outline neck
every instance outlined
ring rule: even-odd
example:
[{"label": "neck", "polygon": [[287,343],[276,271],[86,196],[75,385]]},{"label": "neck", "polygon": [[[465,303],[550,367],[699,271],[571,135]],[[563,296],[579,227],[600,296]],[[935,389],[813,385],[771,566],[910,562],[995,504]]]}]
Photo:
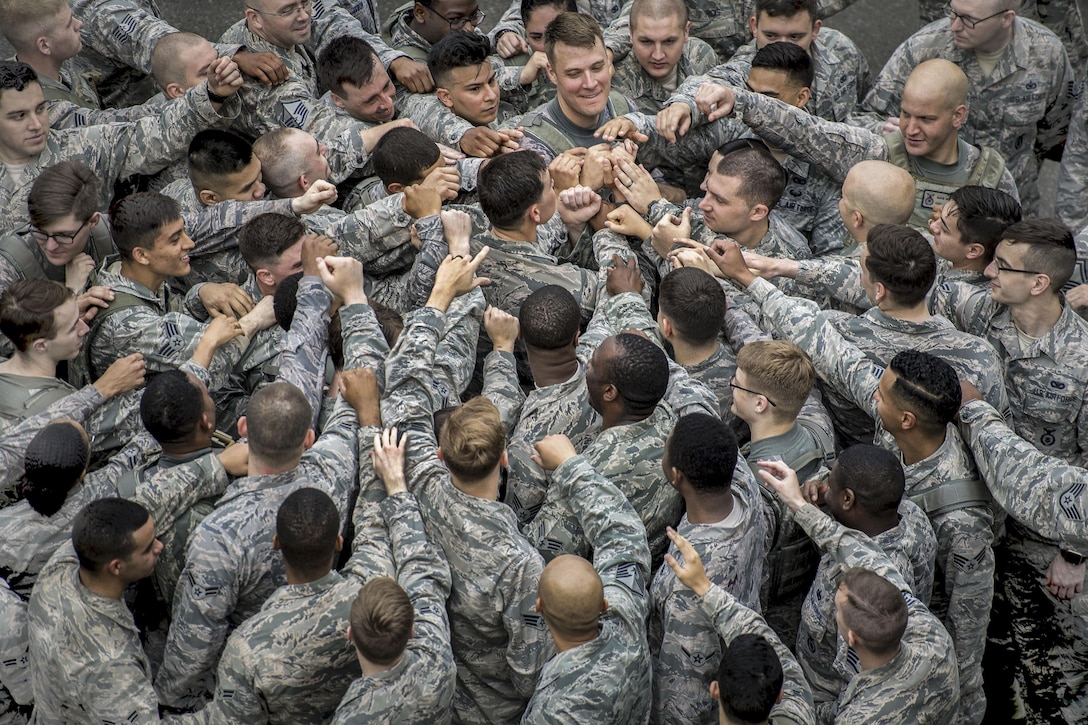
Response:
[{"label": "neck", "polygon": [[747,249],[754,249],[763,239],[767,234],[769,230],[769,218],[766,218],[758,223],[752,225],[735,235],[731,235],[734,240]]},{"label": "neck", "polygon": [[1011,317],[1016,327],[1025,334],[1035,338],[1042,337],[1053,328],[1063,311],[1063,306],[1059,297],[1048,292],[1030,299],[1024,303],[1010,308]]},{"label": "neck", "polygon": [[905,465],[912,465],[926,459],[936,453],[944,443],[947,434],[945,429],[934,433],[928,433],[920,429],[913,429],[909,431],[902,431],[895,437],[896,443],[900,451]]},{"label": "neck", "polygon": [[777,422],[768,414],[756,416],[751,420],[745,419],[749,426],[751,433],[751,440],[754,442],[781,435],[789,432],[796,426],[796,419],[784,422]]},{"label": "neck", "polygon": [[977,52],[990,54],[999,52],[1009,45],[1012,41],[1014,33],[1014,25],[1010,25],[1003,33],[999,35],[986,45],[973,49]]},{"label": "neck", "polygon": [[600,124],[600,114],[593,116],[588,116],[577,112],[570,108],[561,95],[556,96],[561,111],[567,119],[573,124],[582,128],[589,129],[596,129]]},{"label": "neck", "polygon": [[166,276],[157,274],[148,267],[134,264],[128,260],[123,260],[121,266],[120,275],[131,280],[142,284],[154,293],[158,293],[166,279]]},{"label": "neck", "polygon": [[858,516],[856,520],[847,522],[839,521],[847,526],[858,530],[873,538],[897,526],[899,522],[899,516],[897,511],[894,511],[883,517],[872,517],[865,515]]},{"label": "neck", "polygon": [[210,437],[206,436],[201,436],[200,438],[184,442],[166,443],[161,444],[163,455],[167,455],[175,457],[183,457],[210,447],[211,443]]},{"label": "neck", "polygon": [[884,665],[891,661],[900,652],[898,647],[894,653],[886,655],[875,655],[861,648],[855,648],[855,652],[858,656],[861,671],[868,671]]},{"label": "neck", "polygon": [[673,347],[674,357],[675,362],[683,366],[689,366],[704,362],[716,353],[719,347],[717,339],[702,345],[691,344],[679,339],[676,335],[672,335],[668,340]]},{"label": "neck", "polygon": [[958,162],[959,154],[959,139],[958,134],[954,134],[944,146],[929,153],[923,157],[938,164],[948,165],[952,165]]},{"label": "neck", "polygon": [[602,430],[617,426],[633,424],[640,422],[650,417],[653,411],[645,414],[638,414],[628,413],[623,410],[622,406],[615,406],[614,408],[606,410],[601,413],[602,417]]},{"label": "neck", "polygon": [[251,450],[249,457],[248,464],[248,475],[273,475],[288,472],[293,470],[298,467],[299,460],[297,459],[289,465],[273,465],[263,461],[260,457],[254,456]]},{"label": "neck", "polygon": [[573,648],[592,641],[597,638],[599,633],[596,631],[582,635],[565,635],[558,632],[553,628],[549,627],[556,647],[557,652],[563,652]]},{"label": "neck", "polygon": [[32,353],[16,351],[12,358],[0,364],[0,372],[8,374],[30,377],[53,378],[56,374],[57,362],[45,356]]},{"label": "neck", "polygon": [[328,574],[331,570],[331,561],[330,566],[320,571],[306,572],[296,569],[289,564],[285,564],[286,578],[287,584],[292,585],[297,585],[308,584],[319,580]]},{"label": "neck", "polygon": [[50,55],[46,55],[34,51],[27,53],[20,53],[16,56],[16,60],[28,64],[39,75],[43,75],[55,81],[60,81],[60,73],[64,60],[59,60]]},{"label": "neck", "polygon": [[735,503],[734,497],[731,490],[727,489],[723,492],[712,494],[700,494],[690,490],[683,491],[688,521],[693,524],[713,524],[724,520],[732,514]]},{"label": "neck", "polygon": [[565,382],[575,375],[579,368],[579,363],[572,348],[563,348],[559,350],[547,350],[541,351],[527,348],[527,356],[534,380],[538,388],[559,384]]},{"label": "neck", "polygon": [[477,481],[466,482],[459,479],[451,474],[451,479],[455,487],[464,494],[486,500],[494,501],[498,500],[500,477],[500,467],[497,466],[493,472],[484,478]]},{"label": "neck", "polygon": [[534,243],[537,241],[537,225],[530,220],[526,219],[520,227],[512,229],[501,229],[497,227],[492,227],[491,232],[494,237],[508,241]]},{"label": "neck", "polygon": [[363,677],[373,677],[381,674],[393,668],[403,659],[403,655],[394,662],[388,665],[379,665],[371,662],[364,657],[356,650],[358,660]]},{"label": "neck", "polygon": [[79,572],[80,583],[87,589],[101,596],[117,600],[121,600],[125,587],[125,583],[117,577],[99,576],[80,567]]},{"label": "neck", "polygon": [[970,271],[981,272],[989,265],[989,261],[977,258],[965,259],[957,263],[953,263],[951,268],[954,270],[965,271]]},{"label": "neck", "polygon": [[910,322],[921,323],[928,321],[932,316],[928,310],[925,301],[913,306],[904,306],[885,298],[877,306],[882,312],[893,318]]}]

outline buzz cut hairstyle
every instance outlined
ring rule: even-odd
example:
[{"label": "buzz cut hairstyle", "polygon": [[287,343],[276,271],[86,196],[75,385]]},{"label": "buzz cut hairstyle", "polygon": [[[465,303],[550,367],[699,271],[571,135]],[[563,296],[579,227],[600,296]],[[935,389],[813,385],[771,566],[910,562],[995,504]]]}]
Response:
[{"label": "buzz cut hairstyle", "polygon": [[455,69],[478,66],[487,62],[492,52],[491,43],[487,36],[475,32],[455,31],[448,34],[432,46],[427,57],[427,65],[436,86],[446,88],[451,81],[451,72]]},{"label": "buzz cut hairstyle", "polygon": [[726,177],[741,179],[741,185],[736,193],[752,207],[763,203],[770,211],[774,209],[785,190],[788,180],[788,174],[778,161],[767,151],[754,147],[746,147],[722,155],[715,172]]},{"label": "buzz cut hairstyle", "polygon": [[676,17],[682,31],[689,21],[689,11],[685,0],[634,0],[631,7],[629,24],[633,33],[637,24],[638,19],[643,18],[661,20]]},{"label": "buzz cut hairstyle", "polygon": [[56,29],[61,11],[69,6],[66,0],[0,0],[0,16],[4,19],[0,31],[17,52],[24,52],[33,48],[38,38],[52,34]]},{"label": "buzz cut hairstyle", "polygon": [[152,75],[157,85],[164,90],[171,82],[182,86],[186,80],[187,69],[181,59],[184,51],[193,50],[206,44],[210,45],[210,41],[195,33],[179,31],[164,36],[157,41],[152,52]]},{"label": "buzz cut hairstyle", "polygon": [[819,5],[817,0],[755,0],[753,13],[757,20],[765,13],[770,17],[792,17],[802,12],[807,12],[814,23],[819,17]]},{"label": "buzz cut hairstyle", "polygon": [[344,85],[349,84],[357,88],[361,88],[371,82],[379,60],[376,52],[372,46],[363,39],[351,36],[340,36],[329,42],[318,56],[316,64],[316,74],[320,86],[327,89],[340,96],[344,95]]},{"label": "buzz cut hairstyle", "polygon": [[373,148],[371,158],[375,172],[385,186],[396,183],[407,186],[420,182],[425,171],[436,163],[441,156],[441,150],[433,140],[415,128],[400,127],[392,129],[383,135]]},{"label": "buzz cut hairstyle", "polygon": [[577,12],[562,12],[546,27],[544,41],[545,51],[550,63],[554,66],[556,61],[555,46],[560,43],[574,48],[585,49],[595,48],[599,42],[603,46],[603,32],[598,22],[591,16]]},{"label": "buzz cut hairstyle", "polygon": [[775,402],[776,406],[770,408],[771,415],[776,421],[783,422],[796,419],[809,396],[815,383],[816,375],[814,365],[806,352],[793,343],[783,340],[760,340],[745,344],[737,354],[737,368],[743,371],[750,385]]}]

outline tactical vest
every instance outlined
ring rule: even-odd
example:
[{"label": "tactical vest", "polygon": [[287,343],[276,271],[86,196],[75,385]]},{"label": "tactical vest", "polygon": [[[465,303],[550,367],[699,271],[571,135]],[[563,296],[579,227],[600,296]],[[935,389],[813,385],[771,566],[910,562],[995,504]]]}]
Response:
[{"label": "tactical vest", "polygon": [[105,320],[120,311],[136,307],[145,307],[154,308],[153,303],[140,297],[125,292],[115,291],[113,300],[106,309],[100,309],[91,322],[87,333],[83,339],[83,344],[80,354],[73,362],[73,384],[79,387],[94,382],[104,371],[95,370],[91,361],[90,353],[94,339]]},{"label": "tactical vest", "polygon": [[[45,269],[31,247],[37,243],[30,237],[29,230],[19,233],[9,233],[0,238],[0,254],[22,273],[25,279],[47,279],[65,283],[65,268],[49,265]],[[107,224],[102,220],[92,231],[86,251],[98,264],[108,256],[116,253]]]},{"label": "tactical vest", "polygon": [[[912,169],[911,158],[906,150],[904,137],[900,131],[884,136],[888,150],[888,162],[910,171],[915,181],[916,191],[916,203],[908,225],[927,233],[933,206],[944,205],[954,191],[962,186],[958,184],[951,184],[919,175]],[[981,156],[972,170],[965,185],[974,185],[995,189],[999,188],[1006,167],[1005,160],[1000,153],[989,147],[980,147]]]},{"label": "tactical vest", "polygon": [[974,506],[992,508],[993,500],[985,484],[977,478],[952,479],[923,492],[907,496],[910,500],[921,508],[930,519],[951,512]]},{"label": "tactical vest", "polygon": [[[519,124],[524,128],[526,134],[537,139],[553,150],[557,155],[574,148],[573,142],[565,135],[542,113],[542,109],[537,108],[523,115]],[[609,93],[609,107],[613,110],[612,117],[614,118],[640,110],[619,91],[614,90]]]},{"label": "tactical vest", "polygon": [[0,418],[11,420],[22,420],[46,408],[53,403],[73,393],[73,389],[64,382],[56,378],[41,378],[41,384],[32,389],[8,381],[0,375]]}]

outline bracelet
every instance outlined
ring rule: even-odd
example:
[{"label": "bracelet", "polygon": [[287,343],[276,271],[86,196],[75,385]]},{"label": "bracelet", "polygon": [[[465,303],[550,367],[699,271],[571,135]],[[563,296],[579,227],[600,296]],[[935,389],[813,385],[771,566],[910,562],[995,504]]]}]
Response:
[{"label": "bracelet", "polygon": [[214,103],[223,104],[228,100],[229,96],[222,96],[215,93],[209,87],[207,90],[207,95],[210,101]]}]

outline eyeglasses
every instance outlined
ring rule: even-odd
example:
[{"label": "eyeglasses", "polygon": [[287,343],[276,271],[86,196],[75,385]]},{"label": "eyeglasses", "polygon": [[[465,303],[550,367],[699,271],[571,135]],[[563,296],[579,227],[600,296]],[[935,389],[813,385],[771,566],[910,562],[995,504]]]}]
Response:
[{"label": "eyeglasses", "polygon": [[755,395],[764,397],[772,407],[777,407],[775,403],[768,397],[764,394],[747,388],[742,387],[736,384],[734,378],[729,383],[730,388],[734,390],[739,390]]},{"label": "eyeglasses", "polygon": [[260,10],[251,6],[245,6],[249,9],[260,14],[273,16],[285,19],[290,19],[295,17],[300,11],[307,14],[312,14],[313,0],[301,0],[300,2],[294,3],[287,7],[277,12],[268,12]]},{"label": "eyeglasses", "polygon": [[425,9],[447,22],[453,31],[463,30],[465,26],[470,24],[474,27],[478,27],[482,23],[486,16],[486,14],[482,9],[478,8],[469,16],[451,20],[439,14],[432,8],[428,5],[420,3]]},{"label": "eyeglasses", "polygon": [[74,244],[76,238],[89,223],[91,219],[87,219],[75,232],[69,233],[49,233],[37,228],[31,227],[29,232],[39,244],[45,244],[51,239],[61,246],[69,246]]},{"label": "eyeglasses", "polygon": [[1035,275],[1044,273],[1038,271],[1014,268],[1006,266],[996,260],[994,262],[997,272],[1008,272]]},{"label": "eyeglasses", "polygon": [[999,12],[981,19],[975,19],[968,16],[961,15],[952,9],[951,5],[946,6],[946,14],[952,23],[958,18],[966,28],[973,29],[979,24],[985,21],[1005,14],[1011,10],[1003,10]]}]

